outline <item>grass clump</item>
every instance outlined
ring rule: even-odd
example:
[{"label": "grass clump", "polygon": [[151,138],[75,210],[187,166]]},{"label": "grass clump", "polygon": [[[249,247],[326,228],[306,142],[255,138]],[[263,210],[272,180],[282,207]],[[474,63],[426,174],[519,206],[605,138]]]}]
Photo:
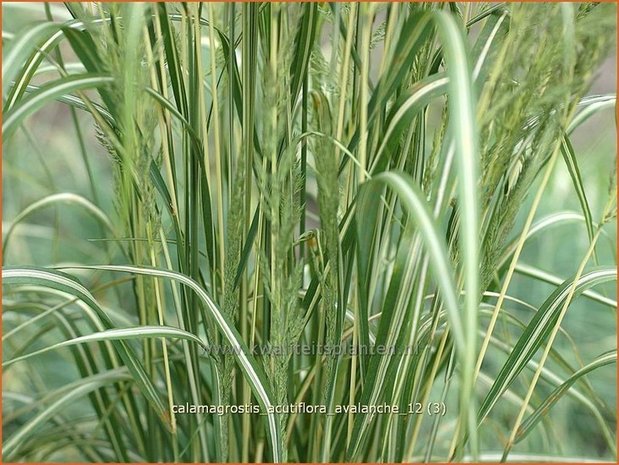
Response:
[{"label": "grass clump", "polygon": [[[614,49],[616,5],[591,3],[537,4],[420,3],[379,3],[172,3],[3,6],[3,164],[5,233],[3,263],[4,438],[3,457],[8,461],[296,462],[616,459],[615,391],[604,387],[615,378],[608,366],[616,362],[615,238],[616,200],[614,126],[586,126],[615,106],[616,95],[592,90]],[[595,339],[581,331],[583,315],[594,314]],[[563,419],[587,425],[579,431],[563,427]],[[82,176],[67,176],[66,166],[78,166]],[[41,141],[49,142],[53,156],[46,157]]]}]

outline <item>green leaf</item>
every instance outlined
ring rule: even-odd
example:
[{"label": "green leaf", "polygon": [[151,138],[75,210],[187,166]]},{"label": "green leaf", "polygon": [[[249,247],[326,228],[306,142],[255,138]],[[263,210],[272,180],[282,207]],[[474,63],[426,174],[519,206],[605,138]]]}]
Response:
[{"label": "green leaf", "polygon": [[149,338],[167,338],[184,339],[196,343],[205,349],[208,349],[207,344],[198,337],[188,332],[181,329],[167,326],[138,326],[128,328],[112,329],[74,338],[69,340],[47,346],[44,348],[9,360],[3,361],[3,366],[7,367],[15,363],[64,347],[92,342],[108,341],[129,340]]},{"label": "green leaf", "polygon": [[3,257],[6,257],[9,241],[17,225],[29,215],[43,208],[60,204],[66,204],[80,206],[88,213],[103,224],[112,233],[114,229],[107,215],[91,202],[85,198],[79,195],[71,193],[59,193],[50,195],[31,204],[19,213],[13,220],[10,225],[6,230],[3,246],[4,252]]},{"label": "green leaf", "polygon": [[13,81],[18,74],[23,68],[23,63],[32,51],[34,51],[42,41],[47,40],[55,35],[59,36],[58,32],[60,28],[60,24],[50,23],[43,23],[27,29],[13,40],[5,55],[3,55],[2,72],[2,85],[3,97],[6,97],[7,92]]},{"label": "green leaf", "polygon": [[478,309],[480,296],[479,281],[480,260],[479,255],[479,206],[480,202],[478,193],[479,167],[478,131],[476,125],[476,100],[472,79],[472,73],[462,31],[451,15],[440,11],[436,16],[438,34],[443,46],[447,67],[447,74],[449,78],[448,93],[449,125],[455,146],[458,172],[459,213],[461,218],[460,249],[463,261],[463,273],[465,297],[464,310],[464,351],[462,355],[460,403],[461,427],[459,433],[464,435],[468,427],[473,456],[477,455],[478,447],[472,404],[474,405],[473,390],[475,365],[477,354],[477,331]]},{"label": "green leaf", "polygon": [[[252,356],[250,351],[234,326],[207,294],[194,280],[182,274],[168,270],[130,266],[96,265],[98,266],[77,266],[71,268],[84,269],[103,270],[130,273],[141,275],[165,278],[179,282],[193,290],[205,305],[218,328],[229,344],[258,400],[265,411],[271,410],[274,405],[272,399],[273,399],[267,379],[262,368]],[[280,452],[281,443],[277,426],[277,414],[269,412],[267,416],[268,424],[268,430],[271,442],[273,455],[275,463],[280,460]]]},{"label": "green leaf", "polygon": [[[526,365],[532,358],[552,331],[559,315],[564,301],[569,295],[574,279],[568,279],[549,296],[529,323],[515,345],[507,360],[498,374],[494,383],[481,405],[478,414],[478,423],[482,422],[496,403]],[[614,268],[602,268],[582,275],[578,281],[574,293],[574,298],[593,286],[616,279],[617,273]]]},{"label": "green leaf", "polygon": [[561,143],[561,151],[565,163],[573,183],[585,220],[589,241],[593,240],[594,232],[594,226],[591,212],[584,188],[583,181],[575,154],[571,143],[567,136],[563,136]]},{"label": "green leaf", "polygon": [[522,422],[517,433],[516,442],[523,440],[534,428],[538,423],[563,396],[569,390],[571,386],[584,376],[597,369],[610,364],[617,362],[617,350],[612,350],[600,356],[574,373],[564,382],[559,386],[537,407],[533,413]]},{"label": "green leaf", "polygon": [[127,379],[127,374],[108,373],[101,376],[95,376],[80,380],[79,385],[62,396],[31,419],[18,430],[7,438],[3,445],[2,451],[4,459],[8,461],[14,459],[18,451],[33,434],[49,419],[56,414],[66,410],[70,404],[75,402],[80,398],[104,386]]},{"label": "green leaf", "polygon": [[25,118],[50,102],[78,90],[82,90],[111,84],[114,80],[112,77],[103,75],[93,74],[82,74],[74,75],[54,81],[39,88],[14,106],[4,115],[3,124],[3,136],[8,139]]},{"label": "green leaf", "polygon": [[[460,357],[464,356],[466,345],[463,326],[460,315],[458,299],[453,274],[453,269],[443,237],[435,223],[431,212],[424,195],[407,173],[385,172],[365,183],[359,195],[356,220],[358,240],[357,257],[361,288],[367,286],[370,271],[368,267],[375,229],[377,223],[378,205],[377,199],[385,185],[395,192],[413,224],[417,227],[426,249],[435,280],[438,285],[446,308],[451,331]],[[363,415],[356,418],[350,447],[348,453],[349,458],[355,457],[369,425],[370,417]],[[378,360],[370,368],[365,381],[365,386],[372,386],[373,395],[366,388],[362,397],[366,400],[373,398],[386,380],[379,374],[384,372],[385,366],[378,371]],[[361,321],[368,321],[367,308],[359,316]],[[360,300],[363,306],[364,295]]]},{"label": "green leaf", "polygon": [[[12,285],[21,284],[32,285],[32,284],[45,286],[77,297],[95,311],[104,327],[113,329],[113,323],[102,308],[86,288],[85,288],[74,278],[58,271],[29,267],[7,267],[2,270],[3,285]],[[157,390],[147,375],[135,352],[124,341],[113,341],[114,346],[123,361],[128,368],[141,392],[149,402],[163,421],[167,425],[167,409],[161,399]]]}]

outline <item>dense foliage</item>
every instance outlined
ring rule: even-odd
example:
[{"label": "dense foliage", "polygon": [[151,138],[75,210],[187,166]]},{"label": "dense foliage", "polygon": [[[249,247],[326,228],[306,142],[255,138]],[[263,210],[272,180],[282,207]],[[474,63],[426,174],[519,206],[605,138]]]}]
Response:
[{"label": "dense foliage", "polygon": [[616,51],[616,4],[326,3],[69,3],[3,6],[3,457],[5,461],[163,461],[168,462],[540,460],[591,458],[616,460],[615,376],[616,348],[616,242],[615,124],[590,122],[612,120],[616,96],[589,91],[605,60]]}]

